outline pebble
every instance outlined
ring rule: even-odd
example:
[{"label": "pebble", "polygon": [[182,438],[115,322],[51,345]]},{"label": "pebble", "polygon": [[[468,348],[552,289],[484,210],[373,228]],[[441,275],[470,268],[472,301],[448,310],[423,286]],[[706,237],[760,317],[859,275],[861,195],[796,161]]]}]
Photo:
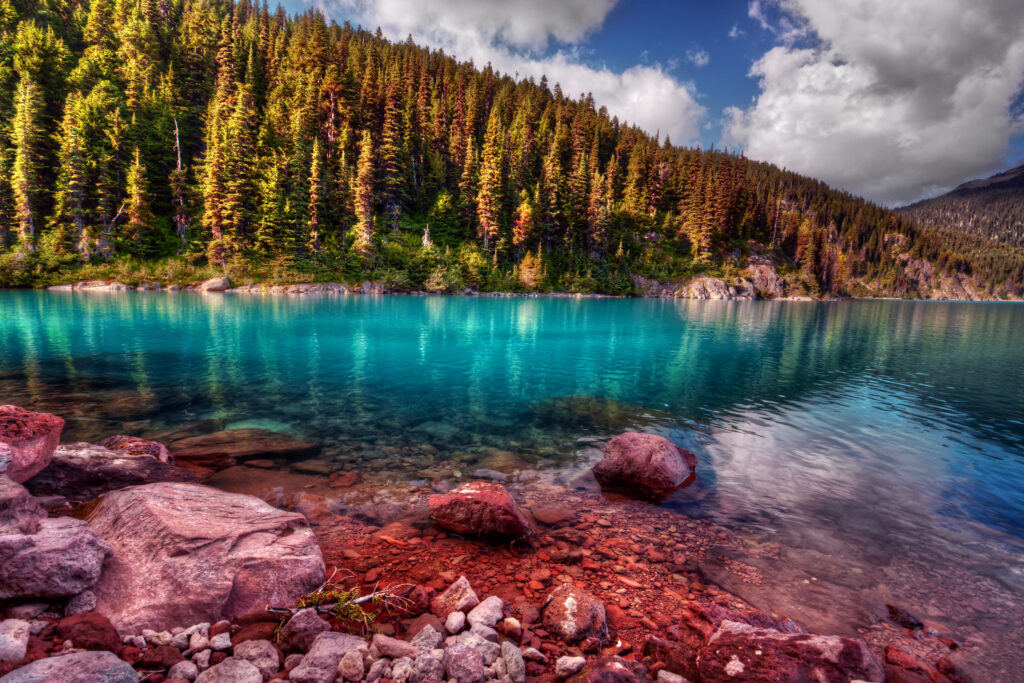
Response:
[{"label": "pebble", "polygon": [[664,669],[659,671],[656,679],[657,683],[687,683],[687,679],[680,675]]},{"label": "pebble", "polygon": [[25,658],[30,634],[30,622],[19,619],[8,619],[0,623],[0,662],[17,662]]},{"label": "pebble", "polygon": [[361,650],[351,650],[344,655],[338,665],[338,675],[342,680],[354,682],[360,681],[363,677],[365,672],[363,654]]},{"label": "pebble", "polygon": [[170,668],[167,674],[168,678],[178,678],[190,681],[195,680],[199,673],[199,669],[195,663],[191,661],[186,660],[177,663]]},{"label": "pebble", "polygon": [[556,675],[561,678],[567,678],[573,675],[582,669],[586,663],[586,658],[578,656],[574,657],[568,656],[562,656],[556,661],[555,670]]},{"label": "pebble", "polygon": [[196,651],[200,651],[210,647],[210,642],[208,637],[197,631],[190,636],[189,645],[189,650]]},{"label": "pebble", "polygon": [[466,617],[464,612],[456,611],[449,614],[445,622],[445,630],[450,634],[454,635],[462,631],[466,622]]},{"label": "pebble", "polygon": [[200,671],[203,671],[209,667],[212,654],[212,650],[208,649],[204,649],[195,653],[192,658],[193,663],[195,663]]},{"label": "pebble", "polygon": [[230,632],[221,632],[213,636],[209,641],[210,647],[217,651],[223,651],[229,649],[231,646]]}]

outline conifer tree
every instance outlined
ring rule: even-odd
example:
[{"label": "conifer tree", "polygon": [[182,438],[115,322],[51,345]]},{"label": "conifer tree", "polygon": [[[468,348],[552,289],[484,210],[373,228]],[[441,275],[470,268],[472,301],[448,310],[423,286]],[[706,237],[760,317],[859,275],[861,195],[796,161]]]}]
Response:
[{"label": "conifer tree", "polygon": [[312,152],[312,161],[310,170],[308,216],[309,250],[314,253],[319,252],[321,245],[321,239],[323,206],[324,180],[323,162],[319,139],[315,137]]},{"label": "conifer tree", "polygon": [[73,249],[84,239],[86,232],[86,211],[85,207],[86,181],[85,173],[86,163],[86,153],[85,142],[80,119],[81,96],[77,91],[70,94],[66,100],[60,138],[60,148],[58,158],[60,168],[55,191],[55,203],[53,216],[51,221],[53,231],[57,233],[53,241],[61,249]]},{"label": "conifer tree", "polygon": [[357,167],[357,176],[354,191],[354,201],[357,223],[355,247],[360,251],[365,252],[371,251],[373,247],[374,201],[373,187],[375,171],[374,166],[374,153],[372,139],[369,130],[364,130],[360,145],[360,152]]},{"label": "conifer tree", "polygon": [[16,227],[18,243],[24,251],[34,252],[37,217],[37,204],[39,192],[39,161],[42,129],[41,124],[42,102],[38,87],[28,78],[22,77],[16,92],[12,137],[15,153],[11,184],[13,189]]},{"label": "conifer tree", "polygon": [[499,108],[494,106],[489,116],[481,158],[479,189],[477,197],[477,215],[479,223],[479,235],[482,239],[484,250],[488,249],[498,235],[503,195],[504,141],[505,131],[501,119]]},{"label": "conifer tree", "polygon": [[146,175],[146,168],[141,162],[139,147],[135,148],[134,162],[129,166],[127,177],[127,199],[125,203],[124,239],[127,243],[127,251],[143,258],[151,257],[158,253],[157,232],[154,216],[151,209],[150,197]]}]

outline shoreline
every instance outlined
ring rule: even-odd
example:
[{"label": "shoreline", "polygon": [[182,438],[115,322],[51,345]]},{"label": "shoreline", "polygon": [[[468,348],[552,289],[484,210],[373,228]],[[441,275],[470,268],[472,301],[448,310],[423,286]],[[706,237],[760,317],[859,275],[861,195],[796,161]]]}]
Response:
[{"label": "shoreline", "polygon": [[999,299],[995,298],[940,298],[877,296],[827,296],[819,297],[804,295],[762,296],[746,293],[734,294],[720,279],[701,276],[700,281],[713,280],[721,284],[721,288],[710,290],[703,288],[694,293],[689,289],[680,285],[644,290],[637,294],[621,295],[596,293],[481,291],[467,289],[460,292],[442,292],[390,290],[378,281],[368,281],[355,285],[333,282],[279,284],[256,284],[231,286],[226,277],[181,286],[175,285],[163,286],[158,283],[148,283],[134,287],[114,280],[79,281],[73,284],[53,285],[42,288],[23,288],[60,293],[88,294],[95,293],[175,293],[226,294],[257,296],[373,296],[446,297],[584,299],[649,299],[695,301],[771,301],[827,303],[853,301],[942,302],[969,303],[1022,303],[1024,298]]}]

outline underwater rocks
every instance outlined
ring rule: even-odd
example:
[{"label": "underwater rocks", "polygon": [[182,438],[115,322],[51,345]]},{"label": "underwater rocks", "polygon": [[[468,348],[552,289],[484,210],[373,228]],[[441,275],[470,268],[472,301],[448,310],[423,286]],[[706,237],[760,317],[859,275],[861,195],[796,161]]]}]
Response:
[{"label": "underwater rocks", "polygon": [[166,464],[173,464],[173,460],[167,448],[163,444],[153,441],[148,441],[138,437],[123,435],[117,435],[106,438],[97,444],[113,451],[123,452],[133,455],[148,455]]},{"label": "underwater rocks", "polygon": [[637,490],[648,497],[660,498],[692,482],[695,478],[696,456],[689,451],[680,448],[660,436],[633,432],[626,432],[615,437],[605,446],[603,459],[592,469],[598,481],[605,485],[622,486]]},{"label": "underwater rocks", "polygon": [[653,422],[657,416],[638,405],[603,396],[585,395],[571,395],[551,398],[533,406],[533,413],[543,422],[570,428],[598,429],[602,431],[616,431],[634,428]]},{"label": "underwater rocks", "polygon": [[161,461],[150,452],[154,450],[151,446],[144,447],[139,444],[154,444],[138,439],[135,444],[118,451],[111,450],[100,445],[77,443],[58,446],[50,463],[45,469],[25,484],[34,495],[41,496],[59,495],[74,503],[87,502],[109,491],[140,485],[165,481],[178,482],[194,482],[198,479],[193,472]]},{"label": "underwater rocks", "polygon": [[700,679],[708,683],[720,681],[813,680],[858,680],[875,683],[880,683],[886,679],[882,664],[863,640],[801,633],[796,634],[761,628],[734,621],[724,621],[710,638],[698,655],[697,662]]},{"label": "underwater rocks", "polygon": [[318,443],[294,438],[272,431],[260,429],[232,429],[195,436],[168,443],[168,447],[177,463],[195,471],[202,476],[230,467],[241,461],[252,459],[294,459],[310,457],[317,454],[321,448]]},{"label": "underwater rocks", "polygon": [[122,633],[144,628],[167,628],[177,624],[233,618],[273,605],[289,605],[324,582],[325,570],[319,547],[303,516],[275,509],[255,497],[228,493],[196,484],[160,483],[113,491],[104,496],[89,516],[90,526],[113,546],[114,553],[96,587],[97,607]]},{"label": "underwater rocks", "polygon": [[32,412],[13,405],[1,405],[0,410],[0,475],[4,475],[15,482],[22,483],[33,477],[48,465],[59,442],[64,425],[64,420],[52,414]]},{"label": "underwater rocks", "polygon": [[528,522],[505,487],[499,484],[479,481],[465,484],[445,494],[432,495],[429,499],[430,515],[440,526],[465,535],[509,537],[516,539],[527,538],[532,532]]}]

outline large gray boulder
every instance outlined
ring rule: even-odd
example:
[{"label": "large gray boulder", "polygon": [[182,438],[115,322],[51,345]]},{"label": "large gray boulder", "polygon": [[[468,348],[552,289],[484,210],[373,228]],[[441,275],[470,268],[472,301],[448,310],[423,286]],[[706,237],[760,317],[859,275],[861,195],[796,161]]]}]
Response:
[{"label": "large gray boulder", "polygon": [[33,477],[47,466],[59,441],[61,432],[64,426],[64,420],[52,414],[32,412],[13,405],[0,405],[0,475],[4,475],[18,483],[22,483]]},{"label": "large gray boulder", "polygon": [[197,484],[159,483],[117,490],[104,495],[89,516],[89,525],[112,545],[114,552],[95,588],[98,611],[108,617],[121,633],[136,633],[143,627],[160,630],[186,624],[235,619],[268,606],[293,606],[299,597],[318,588],[325,580],[325,568],[318,544],[304,517],[274,508],[252,496],[228,493]]},{"label": "large gray boulder", "polygon": [[304,656],[299,665],[289,672],[289,680],[295,683],[332,683],[336,680],[338,667],[342,659],[348,652],[358,649],[368,650],[365,640],[357,636],[330,631],[320,634],[313,643],[308,653]]},{"label": "large gray boulder", "polygon": [[40,520],[38,529],[31,534],[17,533],[0,535],[0,599],[32,597],[47,598],[73,596],[91,588],[99,579],[104,561],[112,552],[112,547],[83,521],[66,517]]},{"label": "large gray boulder", "polygon": [[61,495],[73,503],[87,502],[107,492],[128,487],[165,481],[180,482],[195,482],[199,479],[193,472],[161,461],[158,456],[141,450],[112,450],[103,446],[81,442],[57,446],[50,465],[26,483],[27,488],[36,496]]},{"label": "large gray boulder", "polygon": [[21,485],[0,474],[0,536],[15,534],[32,534],[38,531],[42,522],[47,516],[45,512],[34,497]]},{"label": "large gray boulder", "polygon": [[37,683],[72,682],[134,683],[139,680],[138,675],[129,664],[110,652],[104,651],[88,651],[46,658],[34,661],[0,678],[0,683]]}]

